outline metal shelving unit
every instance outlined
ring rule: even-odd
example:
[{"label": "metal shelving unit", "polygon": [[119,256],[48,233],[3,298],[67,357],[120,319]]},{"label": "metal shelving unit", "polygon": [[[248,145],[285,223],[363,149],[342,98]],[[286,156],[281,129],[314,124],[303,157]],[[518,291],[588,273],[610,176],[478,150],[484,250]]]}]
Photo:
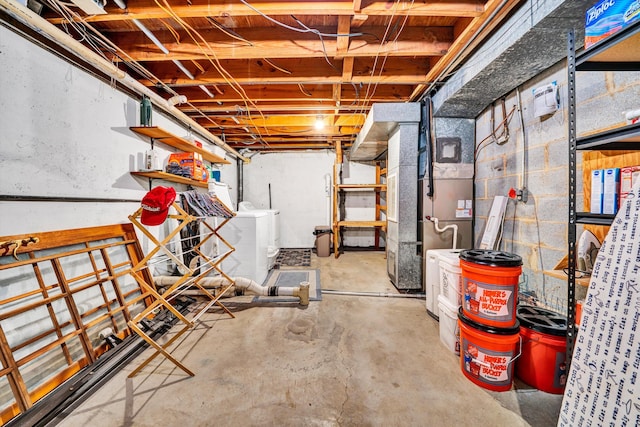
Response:
[{"label": "metal shelving unit", "polygon": [[577,137],[576,124],[576,71],[640,71],[640,21],[601,41],[587,50],[576,55],[575,42],[575,35],[572,30],[568,35],[568,48],[567,65],[568,69],[569,161],[569,216],[568,239],[568,299],[567,366],[572,358],[576,332],[575,323],[575,286],[577,281],[575,268],[577,255],[576,240],[576,224],[611,225],[616,216],[578,212],[576,208],[577,170],[577,152],[583,150],[640,150],[640,123],[623,126],[583,137]]}]

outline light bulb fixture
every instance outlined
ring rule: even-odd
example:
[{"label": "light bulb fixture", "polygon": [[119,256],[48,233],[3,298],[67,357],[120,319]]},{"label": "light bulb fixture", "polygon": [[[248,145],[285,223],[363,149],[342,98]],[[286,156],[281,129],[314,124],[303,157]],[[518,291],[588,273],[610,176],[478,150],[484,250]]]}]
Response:
[{"label": "light bulb fixture", "polygon": [[324,121],[322,117],[323,116],[317,116],[314,126],[316,130],[320,130],[324,129],[325,125]]},{"label": "light bulb fixture", "polygon": [[182,104],[187,102],[187,97],[184,95],[175,95],[167,100],[167,101],[171,106],[175,106],[177,104]]}]

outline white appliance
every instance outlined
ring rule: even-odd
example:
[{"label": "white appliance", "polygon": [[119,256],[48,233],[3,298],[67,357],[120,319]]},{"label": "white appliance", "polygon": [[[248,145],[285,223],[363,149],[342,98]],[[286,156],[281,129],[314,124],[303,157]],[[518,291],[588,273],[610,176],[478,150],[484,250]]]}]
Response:
[{"label": "white appliance", "polygon": [[440,315],[438,303],[438,297],[440,293],[440,281],[441,277],[440,270],[440,262],[443,261],[450,263],[455,263],[455,259],[457,259],[462,249],[431,249],[426,251],[424,270],[424,276],[426,303],[426,311],[431,315],[438,319]]},{"label": "white appliance", "polygon": [[222,271],[231,277],[243,277],[253,280],[259,284],[263,283],[268,273],[268,255],[267,251],[269,238],[269,214],[265,211],[238,211],[235,216],[223,227],[219,231],[220,236],[236,249],[221,264]]},{"label": "white appliance", "polygon": [[239,202],[238,208],[238,212],[266,212],[269,216],[269,228],[268,253],[268,269],[270,270],[274,267],[276,258],[280,249],[280,212],[276,209],[256,209],[252,203],[248,201]]}]

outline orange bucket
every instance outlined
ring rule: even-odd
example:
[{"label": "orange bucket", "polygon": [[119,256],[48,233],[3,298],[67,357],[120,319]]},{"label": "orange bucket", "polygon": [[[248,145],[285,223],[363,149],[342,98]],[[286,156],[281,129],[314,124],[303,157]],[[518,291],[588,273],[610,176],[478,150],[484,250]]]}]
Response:
[{"label": "orange bucket", "polygon": [[494,391],[507,391],[511,389],[513,380],[513,363],[519,356],[520,330],[519,321],[512,328],[496,328],[483,325],[468,318],[460,306],[458,314],[458,321],[460,329],[460,364],[462,373],[470,380],[478,386]]},{"label": "orange bucket", "polygon": [[525,383],[545,392],[555,394],[562,394],[565,388],[567,372],[566,365],[566,349],[567,317],[539,307],[531,306],[519,306],[517,310],[517,317],[521,327],[522,344],[521,355],[515,366],[516,377],[520,378]]},{"label": "orange bucket", "polygon": [[462,286],[463,298],[462,305],[465,316],[484,325],[500,328],[512,328],[516,323],[516,311],[519,277],[522,270],[522,258],[517,255],[499,251],[473,249],[460,252],[460,265],[462,273]]}]

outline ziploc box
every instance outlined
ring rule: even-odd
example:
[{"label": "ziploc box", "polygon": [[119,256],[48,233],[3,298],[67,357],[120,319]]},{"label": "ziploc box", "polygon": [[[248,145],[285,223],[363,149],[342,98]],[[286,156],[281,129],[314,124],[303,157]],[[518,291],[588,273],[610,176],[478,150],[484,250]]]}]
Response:
[{"label": "ziploc box", "polygon": [[604,171],[601,169],[596,169],[591,171],[591,184],[590,207],[590,213],[602,214],[603,198],[604,176]]},{"label": "ziploc box", "polygon": [[610,168],[604,170],[603,203],[603,214],[616,214],[618,210],[619,206],[620,182],[620,168]]},{"label": "ziploc box", "polygon": [[637,21],[640,20],[640,0],[602,0],[587,10],[585,20],[585,49],[591,46],[614,33],[619,31]]}]

